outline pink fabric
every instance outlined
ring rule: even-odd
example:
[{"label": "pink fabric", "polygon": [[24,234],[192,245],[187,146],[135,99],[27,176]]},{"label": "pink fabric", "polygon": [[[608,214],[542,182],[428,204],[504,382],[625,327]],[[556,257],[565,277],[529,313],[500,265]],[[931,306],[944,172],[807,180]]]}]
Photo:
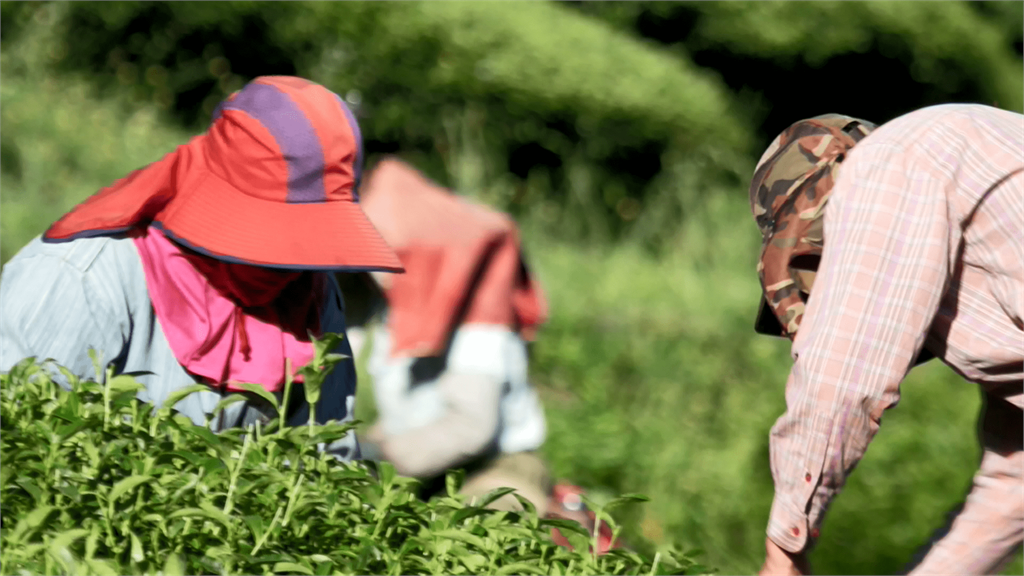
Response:
[{"label": "pink fabric", "polygon": [[[284,329],[279,324],[296,325],[294,321],[280,322],[279,311],[267,303],[275,299],[264,295],[247,299],[260,305],[243,309],[215,288],[210,279],[220,277],[226,293],[240,293],[237,279],[224,272],[238,272],[238,266],[187,253],[154,228],[148,228],[134,239],[144,268],[149,294],[164,334],[176,358],[189,373],[213,384],[224,384],[227,390],[238,391],[237,382],[257,383],[274,393],[282,388],[285,380],[285,359],[290,357],[294,371],[313,359],[313,348],[302,329]],[[267,271],[261,271],[259,280],[265,290],[280,292],[285,285],[267,286]],[[308,316],[308,304],[296,307],[296,313],[302,316],[298,324]],[[297,278],[301,273],[285,273]]]}]

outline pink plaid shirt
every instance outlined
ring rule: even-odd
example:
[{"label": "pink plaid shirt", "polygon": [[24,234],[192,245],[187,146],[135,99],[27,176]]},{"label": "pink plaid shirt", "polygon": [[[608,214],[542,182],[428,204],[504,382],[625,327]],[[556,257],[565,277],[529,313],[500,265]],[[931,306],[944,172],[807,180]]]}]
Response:
[{"label": "pink plaid shirt", "polygon": [[[844,162],[826,211],[824,253],[808,306],[792,348],[794,363],[786,388],[787,410],[771,430],[770,448],[775,494],[768,529],[769,538],[786,550],[800,552],[815,537],[830,502],[877,432],[883,412],[897,403],[900,385],[921,347],[926,347],[961,375],[1018,408],[1024,406],[1024,140],[1024,116],[980,105],[943,105],[918,110],[885,124],[858,145]],[[991,518],[993,522],[1024,523],[1024,491],[1019,450],[1003,475],[1000,497],[1010,499],[1004,506],[1011,519]]]}]

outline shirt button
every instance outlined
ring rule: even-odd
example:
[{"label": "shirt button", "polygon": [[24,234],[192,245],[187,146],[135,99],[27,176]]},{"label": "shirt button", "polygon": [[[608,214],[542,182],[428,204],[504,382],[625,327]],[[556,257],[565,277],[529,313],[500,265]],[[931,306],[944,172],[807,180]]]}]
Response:
[{"label": "shirt button", "polygon": [[812,478],[811,474],[807,473],[805,476],[805,481],[809,483],[810,481],[811,483]]},{"label": "shirt button", "polygon": [[800,532],[800,529],[796,527],[795,527],[791,529],[792,534],[795,536],[799,536]]}]

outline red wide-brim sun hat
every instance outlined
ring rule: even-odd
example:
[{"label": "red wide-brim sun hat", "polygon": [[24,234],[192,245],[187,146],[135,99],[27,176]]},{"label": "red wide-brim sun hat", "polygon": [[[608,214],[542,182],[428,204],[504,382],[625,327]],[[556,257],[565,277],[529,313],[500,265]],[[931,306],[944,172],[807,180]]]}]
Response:
[{"label": "red wide-brim sun hat", "polygon": [[344,271],[403,271],[398,258],[355,202],[284,204],[253,198],[212,174],[198,188],[182,190],[180,200],[169,204],[167,209],[153,224],[173,240],[192,249],[219,259],[269,267],[296,269],[318,269]]},{"label": "red wide-brim sun hat", "polygon": [[217,259],[272,268],[348,271],[404,271],[398,257],[360,209],[358,192],[363,156],[361,136],[356,120],[341,98],[322,86],[298,77],[258,77],[219,105],[209,130],[156,162],[99,191],[52,225],[42,238],[48,242],[63,242],[85,237],[124,233],[151,225],[184,246]]}]

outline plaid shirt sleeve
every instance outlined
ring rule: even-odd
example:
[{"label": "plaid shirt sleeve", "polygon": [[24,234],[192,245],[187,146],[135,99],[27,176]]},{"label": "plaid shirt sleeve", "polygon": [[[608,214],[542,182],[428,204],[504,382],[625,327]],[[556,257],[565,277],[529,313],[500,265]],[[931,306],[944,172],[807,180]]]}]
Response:
[{"label": "plaid shirt sleeve", "polygon": [[812,296],[792,348],[794,364],[786,386],[787,410],[770,431],[770,458],[775,490],[767,534],[777,545],[791,552],[801,552],[813,542],[832,498],[838,493],[880,426],[882,413],[897,404],[900,384],[923,343],[944,291],[949,265],[950,228],[945,183],[939,181],[910,154],[891,141],[866,141],[853,151],[843,166],[825,214],[825,246]]}]

